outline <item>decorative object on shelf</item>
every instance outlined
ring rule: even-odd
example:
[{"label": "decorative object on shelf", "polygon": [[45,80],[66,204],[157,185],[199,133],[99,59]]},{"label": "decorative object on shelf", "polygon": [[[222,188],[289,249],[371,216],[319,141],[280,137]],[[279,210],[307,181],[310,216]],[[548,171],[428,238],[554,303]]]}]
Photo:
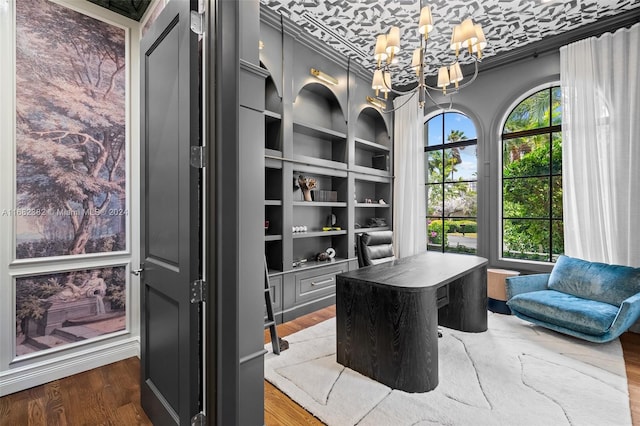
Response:
[{"label": "decorative object on shelf", "polygon": [[[400,91],[393,89],[391,79],[392,68],[398,61],[398,55],[401,51],[400,44],[400,27],[392,26],[388,34],[377,35],[374,54],[376,65],[372,82],[372,89],[376,91],[376,97],[383,91],[386,100],[389,92],[399,95],[417,93],[419,97],[418,103],[420,108],[424,108],[425,98],[425,93],[437,106],[438,104],[432,97],[428,90],[441,91],[443,95],[452,95],[471,84],[476,79],[478,72],[478,63],[482,57],[482,52],[487,44],[481,24],[474,24],[471,18],[467,18],[459,24],[453,27],[450,48],[455,51],[455,58],[452,63],[440,67],[438,71],[437,87],[428,86],[425,81],[425,68],[427,64],[426,56],[428,41],[428,34],[433,28],[433,21],[429,5],[422,7],[419,1],[420,15],[417,31],[425,36],[420,38],[420,46],[414,50],[411,65],[417,76],[417,86],[409,91]],[[466,83],[460,84],[464,78],[458,59],[461,51],[467,50],[474,64],[474,74]],[[386,110],[383,112],[390,112],[393,110]]]},{"label": "decorative object on shelf", "polygon": [[315,195],[315,201],[322,202],[337,202],[337,191],[325,190],[317,190],[314,195]]},{"label": "decorative object on shelf", "polygon": [[266,232],[268,230],[270,225],[270,221],[269,220],[265,220],[264,223],[264,228]]},{"label": "decorative object on shelf", "polygon": [[365,198],[364,202],[367,204],[371,204],[373,203],[372,199],[368,198]]},{"label": "decorative object on shelf", "polygon": [[384,199],[381,199],[377,202],[380,204],[386,205],[387,204]]},{"label": "decorative object on shelf", "polygon": [[338,85],[338,80],[334,77],[314,68],[311,68],[310,72],[313,76],[322,81],[326,83],[334,85]]},{"label": "decorative object on shelf", "polygon": [[303,195],[304,201],[312,201],[311,190],[316,188],[317,182],[315,178],[304,177],[303,175],[299,175],[298,180],[298,184],[302,191]]},{"label": "decorative object on shelf", "polygon": [[336,216],[332,213],[327,217],[326,224],[327,227],[331,227],[336,226],[337,220]]},{"label": "decorative object on shelf", "polygon": [[292,267],[298,267],[302,266],[307,263],[307,259],[305,258],[301,259],[299,259],[292,262]]},{"label": "decorative object on shelf", "polygon": [[368,222],[368,227],[386,227],[387,225],[386,220],[383,218],[370,218]]},{"label": "decorative object on shelf", "polygon": [[372,167],[376,169],[385,171],[389,171],[389,156],[385,154],[381,154],[383,155],[376,155],[372,156],[371,161],[372,159]]},{"label": "decorative object on shelf", "polygon": [[316,260],[319,261],[333,261],[335,257],[336,253],[334,249],[330,247],[328,248],[327,248],[325,252],[318,253],[316,256]]},{"label": "decorative object on shelf", "polygon": [[329,255],[325,252],[321,252],[316,255],[316,260],[319,261],[326,261],[330,260],[330,259]]},{"label": "decorative object on shelf", "polygon": [[307,226],[293,226],[292,228],[292,232],[295,233],[303,233],[307,232],[308,229]]}]

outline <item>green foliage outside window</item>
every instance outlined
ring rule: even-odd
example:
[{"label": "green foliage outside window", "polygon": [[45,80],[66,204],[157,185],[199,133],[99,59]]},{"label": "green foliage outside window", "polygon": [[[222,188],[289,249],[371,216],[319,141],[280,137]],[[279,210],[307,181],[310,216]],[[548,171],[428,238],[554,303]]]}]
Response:
[{"label": "green foliage outside window", "polygon": [[562,218],[562,135],[559,127],[561,120],[560,89],[556,87],[539,92],[522,101],[512,112],[504,126],[503,141],[503,183],[502,192],[503,212],[503,257],[544,261],[554,261],[556,256],[564,252]]}]

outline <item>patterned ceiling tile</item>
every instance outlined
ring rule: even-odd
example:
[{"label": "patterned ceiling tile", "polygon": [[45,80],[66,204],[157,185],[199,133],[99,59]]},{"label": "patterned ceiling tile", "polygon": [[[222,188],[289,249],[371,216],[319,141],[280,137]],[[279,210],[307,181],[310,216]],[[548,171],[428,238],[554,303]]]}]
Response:
[{"label": "patterned ceiling tile", "polygon": [[[640,0],[557,0],[543,3],[539,0],[435,0],[422,3],[430,5],[435,25],[429,39],[427,48],[428,74],[435,74],[439,65],[451,63],[455,54],[448,48],[452,26],[469,17],[482,24],[488,43],[484,56],[488,57],[583,26],[605,17],[611,16],[640,7]],[[417,29],[420,5],[417,0],[260,0],[263,4],[291,19],[312,35],[373,72],[374,67],[373,54],[376,35],[386,33],[391,26],[399,26],[401,30],[401,68],[406,69],[394,75],[394,84],[406,84],[414,81],[414,74],[407,69],[411,60],[411,52],[420,44]],[[463,64],[473,61],[466,55]]]}]

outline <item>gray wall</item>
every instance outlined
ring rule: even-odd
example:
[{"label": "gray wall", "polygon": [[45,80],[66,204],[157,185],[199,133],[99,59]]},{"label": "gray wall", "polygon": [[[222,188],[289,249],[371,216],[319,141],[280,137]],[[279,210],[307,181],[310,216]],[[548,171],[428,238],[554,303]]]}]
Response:
[{"label": "gray wall", "polygon": [[207,334],[216,338],[208,343],[208,394],[205,402],[210,424],[235,425],[263,425],[264,402],[263,389],[263,311],[264,307],[262,250],[263,242],[263,214],[264,186],[260,183],[264,160],[261,142],[264,135],[264,119],[262,115],[264,100],[264,73],[258,65],[259,0],[211,0],[211,13],[209,27],[217,30],[209,52],[215,72],[209,75],[209,89],[216,95],[211,101],[208,117],[215,131],[208,137],[216,139],[210,150],[209,162],[211,166],[209,202],[212,214],[207,218],[207,227],[213,246],[209,248],[207,259],[212,276],[209,281],[215,283],[209,294],[215,306],[215,314],[208,317]]},{"label": "gray wall", "polygon": [[[549,83],[559,83],[560,73],[559,50],[538,56],[527,58],[514,63],[479,73],[476,81],[453,97],[452,109],[466,114],[475,123],[478,136],[478,254],[489,259],[491,267],[507,268],[524,271],[547,271],[551,269],[549,264],[499,260],[501,240],[499,219],[501,204],[499,199],[501,142],[500,137],[506,116],[519,100],[536,88]],[[428,101],[425,107],[425,116],[429,117],[442,111],[437,109]],[[435,100],[444,103],[442,97]]]}]

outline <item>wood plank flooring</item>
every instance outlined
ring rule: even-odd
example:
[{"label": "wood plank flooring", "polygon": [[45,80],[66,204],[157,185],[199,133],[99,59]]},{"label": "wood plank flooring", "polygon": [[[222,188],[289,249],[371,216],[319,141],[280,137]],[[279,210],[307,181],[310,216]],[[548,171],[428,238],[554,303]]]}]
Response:
[{"label": "wood plank flooring", "polygon": [[[134,357],[115,363],[0,398],[0,426],[71,425],[152,425],[140,406],[139,393],[139,360]],[[265,380],[265,426],[322,425],[321,422]],[[640,334],[627,333],[621,337],[629,386],[630,404],[634,426],[640,426]],[[335,307],[332,306],[278,326],[279,335],[283,337],[335,316]],[[270,341],[267,331],[265,333],[265,344]]]},{"label": "wood plank flooring", "polygon": [[152,425],[140,406],[139,387],[139,370],[140,366],[138,358],[133,357],[125,360],[94,369],[0,398],[0,426],[66,425],[68,426],[83,425]]}]

